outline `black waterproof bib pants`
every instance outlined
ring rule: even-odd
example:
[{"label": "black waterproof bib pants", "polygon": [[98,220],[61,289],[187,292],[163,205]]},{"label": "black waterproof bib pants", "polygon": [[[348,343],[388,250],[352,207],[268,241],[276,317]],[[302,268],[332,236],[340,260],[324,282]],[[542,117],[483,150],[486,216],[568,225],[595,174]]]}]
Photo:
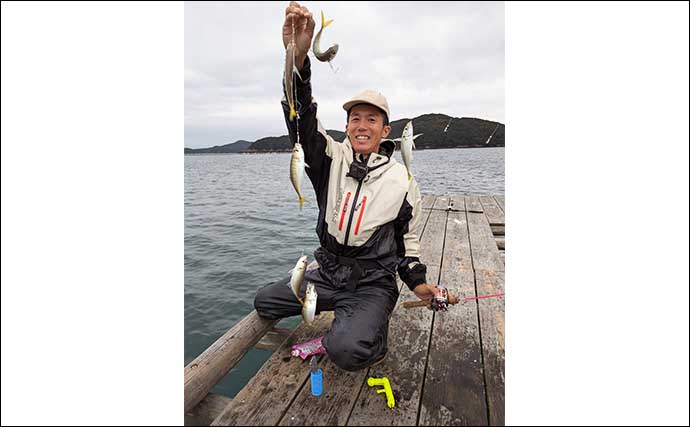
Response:
[{"label": "black waterproof bib pants", "polygon": [[[304,298],[308,281],[314,284],[318,295],[316,313],[333,310],[336,316],[329,330],[325,335],[322,342],[330,359],[342,369],[353,371],[365,368],[383,359],[388,349],[387,342],[388,322],[395,306],[399,293],[395,279],[390,276],[382,277],[374,282],[368,281],[357,286],[352,290],[341,281],[332,280],[322,272],[321,268],[306,271],[304,281],[300,290],[300,297]],[[297,315],[301,315],[302,307],[290,288],[290,277],[260,288],[255,298],[254,305],[259,316],[270,319],[278,319]]]}]

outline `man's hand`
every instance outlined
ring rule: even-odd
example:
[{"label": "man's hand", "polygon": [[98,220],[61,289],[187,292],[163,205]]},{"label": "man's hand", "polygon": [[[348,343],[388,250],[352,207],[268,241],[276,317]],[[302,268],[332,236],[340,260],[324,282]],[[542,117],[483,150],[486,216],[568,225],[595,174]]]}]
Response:
[{"label": "man's hand", "polygon": [[288,44],[293,38],[293,23],[294,25],[294,38],[296,46],[296,67],[301,70],[305,59],[310,48],[314,32],[315,24],[312,14],[307,8],[293,1],[286,9],[285,14],[285,19],[282,32],[284,46],[286,49]]},{"label": "man's hand", "polygon": [[418,285],[414,288],[413,292],[419,299],[424,300],[431,300],[436,293],[440,291],[436,285],[426,283]]}]

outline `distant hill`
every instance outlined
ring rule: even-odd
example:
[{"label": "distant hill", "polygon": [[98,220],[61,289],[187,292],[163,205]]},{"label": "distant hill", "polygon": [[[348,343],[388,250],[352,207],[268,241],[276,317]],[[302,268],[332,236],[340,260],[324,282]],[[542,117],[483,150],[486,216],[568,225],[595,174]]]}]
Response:
[{"label": "distant hill", "polygon": [[[254,142],[245,152],[252,153],[289,151],[293,148],[288,135],[284,135],[279,137],[268,137],[260,139]],[[341,131],[331,130],[327,130],[327,133],[337,141],[342,141],[345,137],[345,133]]]},{"label": "distant hill", "polygon": [[[416,149],[457,148],[482,147],[505,147],[505,125],[500,123],[476,118],[457,118],[441,114],[425,114],[412,119],[415,134],[423,134],[415,140]],[[276,137],[268,137],[260,139],[254,142],[240,141],[230,144],[208,148],[196,149],[185,148],[185,154],[226,153],[259,153],[289,151],[292,147],[288,135]],[[391,132],[387,138],[391,139],[400,138],[404,127],[411,119],[406,118],[391,122]],[[343,141],[345,137],[345,132],[334,130],[327,130],[327,133],[337,141]]]},{"label": "distant hill", "polygon": [[[458,148],[481,147],[505,147],[505,124],[474,118],[456,118],[441,114],[426,114],[412,119],[414,135],[421,134],[415,141],[415,149]],[[388,137],[390,139],[401,138],[403,127],[411,120],[406,118],[391,123],[392,130]],[[399,148],[399,144],[395,145]]]},{"label": "distant hill", "polygon": [[243,152],[249,148],[253,143],[249,141],[241,140],[233,143],[228,144],[220,146],[216,146],[208,148],[195,149],[185,148],[185,154],[205,154],[212,153],[216,154],[223,153],[239,153]]}]

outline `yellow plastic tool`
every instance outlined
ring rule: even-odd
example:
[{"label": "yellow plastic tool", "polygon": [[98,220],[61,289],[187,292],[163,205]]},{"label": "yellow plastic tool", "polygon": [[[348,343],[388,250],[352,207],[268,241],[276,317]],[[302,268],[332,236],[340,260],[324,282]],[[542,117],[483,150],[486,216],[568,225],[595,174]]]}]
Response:
[{"label": "yellow plastic tool", "polygon": [[383,389],[377,390],[377,393],[385,393],[387,400],[387,404],[389,408],[393,408],[395,406],[395,402],[391,387],[389,381],[387,377],[380,378],[376,378],[370,377],[367,381],[368,386],[383,386]]}]

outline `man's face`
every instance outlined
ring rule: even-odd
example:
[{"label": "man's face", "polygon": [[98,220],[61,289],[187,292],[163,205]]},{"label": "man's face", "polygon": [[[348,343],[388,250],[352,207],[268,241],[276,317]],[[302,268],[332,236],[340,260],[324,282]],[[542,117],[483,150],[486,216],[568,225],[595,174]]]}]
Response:
[{"label": "man's face", "polygon": [[369,155],[373,152],[378,152],[381,139],[387,137],[391,130],[391,126],[384,126],[384,115],[378,108],[368,104],[358,104],[351,108],[348,122],[346,128],[346,133],[355,152],[365,155]]}]

